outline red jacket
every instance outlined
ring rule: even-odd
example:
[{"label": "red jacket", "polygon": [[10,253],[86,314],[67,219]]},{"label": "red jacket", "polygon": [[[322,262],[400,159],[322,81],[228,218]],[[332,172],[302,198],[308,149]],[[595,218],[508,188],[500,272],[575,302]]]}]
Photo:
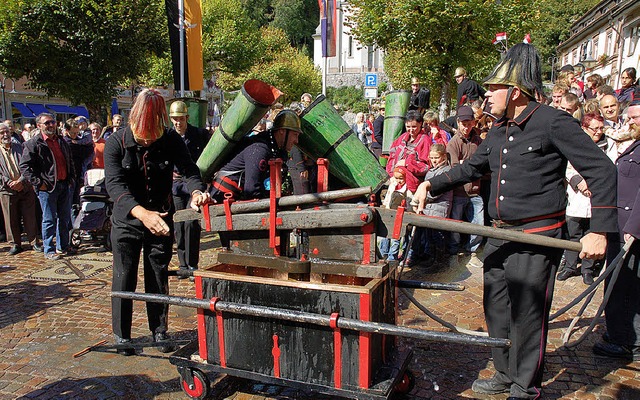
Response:
[{"label": "red jacket", "polygon": [[393,169],[400,160],[405,160],[406,169],[418,179],[422,180],[429,168],[429,153],[431,145],[431,138],[421,131],[413,143],[409,143],[410,137],[409,133],[404,133],[397,139],[393,143],[390,149],[389,158],[386,168],[389,175],[392,176]]}]

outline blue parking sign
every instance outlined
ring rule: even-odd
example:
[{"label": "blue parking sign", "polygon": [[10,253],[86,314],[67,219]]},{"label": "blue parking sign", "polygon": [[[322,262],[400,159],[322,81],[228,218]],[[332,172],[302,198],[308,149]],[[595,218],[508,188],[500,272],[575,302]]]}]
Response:
[{"label": "blue parking sign", "polygon": [[365,74],[365,87],[377,87],[377,74],[373,73],[367,73],[369,74]]}]

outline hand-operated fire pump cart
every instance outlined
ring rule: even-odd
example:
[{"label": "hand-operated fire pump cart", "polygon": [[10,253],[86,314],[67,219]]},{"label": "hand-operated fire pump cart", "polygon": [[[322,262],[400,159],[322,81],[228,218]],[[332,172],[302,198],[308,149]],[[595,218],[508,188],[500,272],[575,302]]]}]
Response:
[{"label": "hand-operated fire pump cart", "polygon": [[[372,155],[361,143],[345,145],[355,137],[344,122],[331,125],[335,111],[321,95],[301,116],[303,132],[329,129],[321,135],[301,135],[300,148],[318,160],[318,193],[283,197],[280,192],[282,160],[270,161],[271,188],[269,199],[233,202],[230,198],[219,204],[206,206],[199,212],[184,210],[176,213],[174,221],[200,219],[205,231],[218,232],[226,249],[218,254],[217,263],[192,272],[195,278],[196,299],[115,291],[112,296],[197,308],[197,339],[181,348],[170,357],[170,362],[178,367],[183,391],[193,399],[206,398],[210,388],[206,372],[213,372],[354,399],[388,399],[395,393],[405,393],[411,390],[413,378],[407,368],[411,355],[411,350],[400,350],[395,339],[399,336],[477,346],[509,347],[508,340],[455,332],[420,330],[397,325],[398,293],[403,288],[442,290],[464,290],[461,285],[401,280],[398,263],[381,260],[376,249],[377,236],[400,238],[409,226],[425,227],[559,247],[570,247],[576,243],[407,213],[402,206],[395,210],[379,208],[367,202],[371,193],[375,193],[386,179],[386,174],[376,159],[361,161]],[[329,171],[354,189],[327,191]],[[338,154],[342,151],[354,151],[359,145],[368,155]],[[361,165],[345,165],[359,160]]]}]

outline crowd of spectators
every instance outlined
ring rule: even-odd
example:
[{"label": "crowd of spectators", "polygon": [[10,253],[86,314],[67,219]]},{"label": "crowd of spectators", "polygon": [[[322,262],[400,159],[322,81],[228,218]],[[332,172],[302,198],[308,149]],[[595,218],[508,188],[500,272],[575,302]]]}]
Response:
[{"label": "crowd of spectators", "polygon": [[[455,78],[458,85],[458,107],[451,117],[439,123],[437,114],[429,109],[424,112],[422,130],[409,135],[413,130],[407,126],[405,133],[392,144],[386,168],[390,178],[390,187],[382,206],[392,207],[399,205],[396,187],[399,181],[402,194],[409,204],[415,188],[415,180],[420,181],[434,168],[428,157],[430,147],[437,143],[445,145],[447,154],[447,165],[456,165],[471,157],[486,135],[496,117],[485,111],[483,92],[475,81],[469,80],[465,68],[456,68]],[[622,86],[615,90],[599,75],[593,73],[581,81],[571,66],[565,66],[561,70],[553,87],[547,95],[539,93],[538,100],[570,114],[579,122],[586,134],[584,140],[592,140],[614,163],[633,142],[630,126],[634,121],[628,114],[629,106],[634,98],[640,97],[635,68],[626,68],[621,75]],[[478,256],[483,238],[474,236],[470,237],[454,233],[444,235],[446,243],[431,234],[427,235],[417,230],[412,247],[401,252],[399,243],[381,241],[381,255],[391,260],[405,258],[408,264],[430,265],[437,259],[442,260],[449,256],[449,265],[457,264],[463,255],[471,257],[467,265],[482,266]],[[485,178],[454,190],[448,211],[443,217],[480,224],[490,225],[487,215],[488,185],[483,185]],[[567,171],[567,224],[571,240],[577,241],[588,232],[590,211],[589,192],[585,182],[569,163]],[[602,263],[579,259],[577,253],[567,252],[563,258],[557,279],[562,281],[581,274],[585,284],[591,284],[602,268]],[[405,120],[411,125],[417,111],[409,111]],[[379,111],[376,122],[384,118],[384,113]],[[418,171],[414,165],[422,166]],[[432,238],[436,243],[429,243]]]},{"label": "crowd of spectators", "polygon": [[9,254],[15,255],[25,250],[21,238],[23,232],[31,249],[44,253],[45,259],[56,260],[65,255],[74,255],[77,249],[70,245],[70,233],[80,206],[80,189],[84,182],[85,173],[91,168],[104,168],[103,154],[106,136],[122,126],[122,115],[113,115],[113,125],[102,129],[98,123],[90,123],[84,115],[58,122],[54,114],[42,113],[36,117],[35,124],[28,122],[21,128],[14,126],[13,121],[7,120],[0,124],[3,154],[0,160],[0,173],[2,181],[0,196],[2,202],[3,234],[10,245]]}]

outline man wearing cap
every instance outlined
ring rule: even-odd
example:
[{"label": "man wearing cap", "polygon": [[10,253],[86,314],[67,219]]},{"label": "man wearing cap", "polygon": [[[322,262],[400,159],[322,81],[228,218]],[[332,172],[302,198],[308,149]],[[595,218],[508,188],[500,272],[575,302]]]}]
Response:
[{"label": "man wearing cap", "polygon": [[[469,106],[460,106],[457,111],[457,132],[446,145],[452,166],[465,163],[476,152],[482,140],[476,128],[476,121],[473,109]],[[484,225],[484,205],[480,193],[480,181],[479,179],[454,189],[452,205],[450,215],[451,219],[467,221],[479,225]],[[448,245],[448,250],[451,257],[451,263],[455,265],[459,256],[459,251],[463,250],[471,252],[470,265],[480,267],[482,265],[476,254],[482,240],[481,236],[471,235],[468,244],[461,246],[461,234],[452,231]]]},{"label": "man wearing cap", "polygon": [[458,85],[457,92],[457,103],[458,107],[466,104],[470,104],[474,101],[482,98],[483,100],[486,91],[476,82],[467,78],[466,70],[462,67],[457,67],[454,73],[454,77]]},{"label": "man wearing cap", "polygon": [[[184,142],[176,132],[167,130],[168,119],[165,101],[158,91],[144,88],[137,96],[130,113],[129,125],[113,134],[106,143],[104,153],[106,186],[109,196],[114,200],[111,236],[113,251],[113,291],[136,291],[139,261],[142,255],[144,272],[144,289],[146,293],[169,294],[168,267],[172,254],[172,217],[175,210],[171,193],[174,169],[178,170],[187,182],[186,186],[191,196],[190,206],[196,210],[208,200],[197,165],[193,162]],[[126,347],[131,341],[133,304],[131,300],[112,298],[112,326],[116,343],[121,345],[117,352],[127,356],[135,354],[134,347]],[[148,302],[147,307],[148,326],[154,341],[162,342],[157,348],[162,352],[170,352],[174,348],[167,343],[168,315],[168,305]]]},{"label": "man wearing cap", "polygon": [[420,86],[420,79],[414,76],[411,80],[411,89],[412,91],[408,110],[417,110],[422,116],[425,110],[429,108],[430,100],[430,93],[429,89]]},{"label": "man wearing cap", "polygon": [[[171,104],[169,114],[173,127],[169,130],[177,133],[183,140],[191,156],[191,160],[195,163],[200,156],[209,139],[209,135],[206,129],[198,128],[188,123],[189,114],[187,105],[183,101],[177,100]],[[199,221],[192,220],[183,222],[174,222],[174,231],[180,270],[194,270],[198,268],[201,227]],[[188,209],[191,195],[188,189],[188,180],[181,175],[178,170],[174,168],[172,193],[175,209],[179,210]],[[185,275],[178,275],[180,279],[188,277]]]},{"label": "man wearing cap", "polygon": [[[478,179],[487,172],[491,173],[491,187],[489,213],[495,227],[517,230],[557,238],[567,238],[565,221],[566,195],[563,182],[568,160],[583,177],[592,192],[592,231],[582,238],[581,258],[603,258],[606,247],[606,232],[617,232],[615,195],[616,191],[615,168],[595,143],[584,139],[584,133],[577,120],[566,113],[535,102],[535,94],[542,89],[539,55],[532,45],[520,43],[510,49],[484,83],[489,86],[486,95],[492,114],[499,116],[476,152],[470,159],[447,172],[421,184],[415,196],[419,203],[418,210],[423,209],[427,191],[437,195],[458,185]],[[496,374],[488,379],[477,379],[471,387],[475,392],[485,394],[510,393],[509,399],[539,399],[541,395],[548,324],[556,271],[564,250],[489,238],[484,250],[484,307],[486,322],[491,337],[509,339],[512,347],[492,349]]]},{"label": "man wearing cap", "polygon": [[275,117],[272,128],[260,133],[246,138],[237,146],[238,150],[215,175],[212,185],[212,197],[215,201],[220,202],[229,197],[236,199],[252,199],[264,197],[268,194],[267,184],[269,177],[269,160],[279,158],[285,162],[288,157],[288,153],[298,142],[298,137],[301,131],[301,120],[293,110],[285,109]]}]

